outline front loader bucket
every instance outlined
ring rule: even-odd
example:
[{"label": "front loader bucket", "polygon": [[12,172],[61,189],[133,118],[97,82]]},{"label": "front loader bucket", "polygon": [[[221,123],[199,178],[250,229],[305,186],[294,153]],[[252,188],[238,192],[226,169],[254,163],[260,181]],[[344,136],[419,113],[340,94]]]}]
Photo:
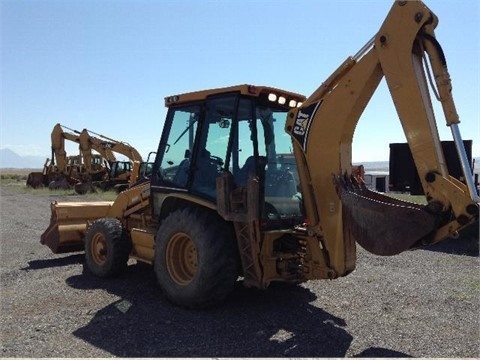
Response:
[{"label": "front loader bucket", "polygon": [[56,202],[51,203],[51,217],[49,226],[41,236],[41,244],[47,245],[51,249],[53,253],[65,253],[83,250],[84,246],[83,242],[88,223],[95,220],[106,216],[110,207],[113,202],[107,201],[100,201],[96,202],[66,202],[62,203]]},{"label": "front loader bucket", "polygon": [[359,184],[354,180],[340,176],[335,176],[334,181],[337,187],[337,191],[342,202],[344,235],[348,233],[366,250],[374,254],[388,256],[398,254],[404,251],[414,248],[435,229],[436,217],[425,210],[423,206],[391,198],[380,193],[369,190],[363,184]]}]

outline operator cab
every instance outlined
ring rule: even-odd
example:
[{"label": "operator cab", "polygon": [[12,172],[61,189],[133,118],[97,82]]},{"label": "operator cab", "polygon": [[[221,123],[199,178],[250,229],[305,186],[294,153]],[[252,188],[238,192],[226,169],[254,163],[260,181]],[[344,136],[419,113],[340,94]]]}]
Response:
[{"label": "operator cab", "polygon": [[132,169],[132,165],[130,161],[116,161],[111,164],[110,174],[110,178],[114,179],[117,178],[126,173],[131,173]]},{"label": "operator cab", "polygon": [[264,227],[273,228],[288,228],[304,221],[302,202],[296,165],[290,136],[285,132],[284,127],[287,114],[290,109],[301,104],[305,98],[301,95],[270,88],[243,85],[235,87],[193,93],[166,98],[166,104],[169,108],[154,167],[151,186],[154,214],[159,215],[161,205],[166,193],[177,192],[181,194],[189,194],[215,204],[217,200],[217,178],[226,173],[231,174],[235,188],[247,188],[248,180],[255,177],[259,181],[258,214]]}]

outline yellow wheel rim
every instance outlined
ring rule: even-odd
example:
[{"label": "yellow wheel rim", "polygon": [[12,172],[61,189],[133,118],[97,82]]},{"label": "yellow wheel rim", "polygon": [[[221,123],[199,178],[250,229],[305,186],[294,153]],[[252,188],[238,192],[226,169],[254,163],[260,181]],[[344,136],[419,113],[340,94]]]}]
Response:
[{"label": "yellow wheel rim", "polygon": [[186,285],[191,282],[197,271],[198,264],[196,248],[191,238],[186,233],[178,233],[173,235],[168,243],[166,250],[166,264],[169,274],[173,281],[179,285]]},{"label": "yellow wheel rim", "polygon": [[91,248],[91,252],[92,258],[98,265],[102,265],[106,262],[107,256],[107,245],[104,234],[100,233],[95,233],[92,239]]}]

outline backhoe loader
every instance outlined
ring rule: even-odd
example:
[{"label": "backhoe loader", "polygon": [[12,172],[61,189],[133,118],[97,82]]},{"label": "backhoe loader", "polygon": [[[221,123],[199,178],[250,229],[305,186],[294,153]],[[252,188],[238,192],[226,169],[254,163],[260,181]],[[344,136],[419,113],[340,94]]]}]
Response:
[{"label": "backhoe loader", "polygon": [[[150,182],[132,187],[118,195],[115,201],[79,203],[55,202],[51,204],[51,223],[41,237],[41,243],[50,247],[54,253],[85,250],[85,267],[100,278],[118,275],[125,269],[129,258],[152,264],[159,284],[167,298],[176,304],[190,308],[211,306],[227,298],[239,276],[245,286],[263,289],[275,281],[298,283],[316,279],[333,279],[351,274],[356,264],[356,243],[374,254],[388,256],[415,249],[458,235],[459,230],[478,222],[479,201],[468,166],[459,129],[459,120],[452,96],[452,88],[444,54],[434,32],[438,22],[436,15],[420,1],[396,1],[376,35],[355,56],[347,58],[309,97],[271,87],[242,85],[175,95],[164,98],[168,110],[156,157]],[[426,195],[426,205],[405,202],[368,190],[352,170],[352,140],[357,122],[382,78],[386,80]],[[431,70],[434,88],[441,103],[447,126],[451,129],[463,167],[465,184],[450,176],[442,152],[427,79]]]}]

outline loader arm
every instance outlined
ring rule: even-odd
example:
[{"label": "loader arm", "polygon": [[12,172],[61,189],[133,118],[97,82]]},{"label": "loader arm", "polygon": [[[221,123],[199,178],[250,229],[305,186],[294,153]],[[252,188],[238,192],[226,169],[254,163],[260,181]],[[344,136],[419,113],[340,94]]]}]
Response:
[{"label": "loader arm", "polygon": [[[451,92],[451,83],[443,53],[433,31],[439,20],[421,1],[399,1],[394,3],[378,33],[357,55],[348,58],[300,107],[290,111],[285,130],[292,136],[308,224],[308,232],[319,237],[329,257],[329,262],[338,274],[352,270],[346,259],[353,239],[369,251],[380,255],[393,255],[425,243],[434,243],[456,234],[459,230],[478,219],[478,199],[458,128],[459,122]],[[404,131],[428,202],[426,206],[402,202],[368,190],[358,181],[352,178],[352,140],[358,120],[383,77],[385,79]],[[450,127],[461,159],[467,185],[449,175],[443,154],[424,70],[428,56],[445,117],[446,125]]]}]

